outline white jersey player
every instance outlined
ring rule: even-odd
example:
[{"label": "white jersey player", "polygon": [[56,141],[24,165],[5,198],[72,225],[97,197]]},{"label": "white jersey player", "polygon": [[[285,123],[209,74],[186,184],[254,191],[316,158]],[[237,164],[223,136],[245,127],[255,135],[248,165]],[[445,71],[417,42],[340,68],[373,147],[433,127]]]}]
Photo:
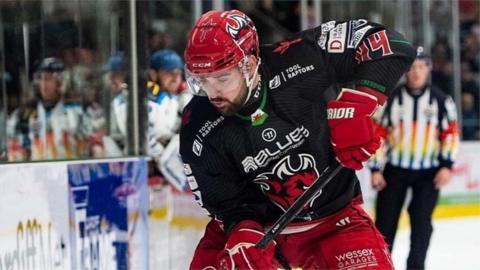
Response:
[{"label": "white jersey player", "polygon": [[148,137],[149,141],[148,154],[157,161],[157,166],[160,170],[165,178],[179,189],[183,189],[185,186],[184,180],[183,165],[179,157],[179,144],[178,135],[181,119],[181,115],[183,108],[191,98],[191,94],[184,91],[185,85],[182,81],[183,62],[179,55],[175,52],[170,50],[159,50],[152,55],[150,63],[150,76],[152,80],[148,84]]},{"label": "white jersey player", "polygon": [[87,139],[90,134],[92,129],[87,116],[85,116],[82,107],[78,104],[64,102],[62,98],[62,73],[64,70],[64,65],[59,59],[53,58],[45,58],[41,63],[35,74],[34,83],[39,92],[39,98],[15,110],[9,118],[7,125],[8,147],[8,157],[10,161],[40,160],[57,159],[70,159],[74,158],[87,157],[90,153],[87,143]]}]

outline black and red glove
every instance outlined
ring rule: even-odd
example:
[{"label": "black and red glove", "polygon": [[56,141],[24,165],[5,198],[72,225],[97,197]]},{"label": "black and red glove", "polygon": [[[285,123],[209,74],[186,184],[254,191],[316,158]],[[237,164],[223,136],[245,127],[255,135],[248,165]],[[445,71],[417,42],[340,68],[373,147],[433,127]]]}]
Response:
[{"label": "black and red glove", "polygon": [[363,168],[362,162],[367,161],[376,151],[380,146],[380,136],[376,133],[372,117],[378,106],[377,97],[367,93],[355,90],[343,88],[337,99],[327,103],[327,116],[331,140],[337,159],[343,166],[357,170]]},{"label": "black and red glove", "polygon": [[251,269],[277,269],[277,265],[274,260],[275,241],[271,241],[269,245],[264,249],[260,249],[256,247],[256,243],[264,236],[261,225],[256,222],[249,220],[245,220],[236,225],[230,234],[224,249],[218,256],[218,269],[227,270],[240,269],[238,270]]}]

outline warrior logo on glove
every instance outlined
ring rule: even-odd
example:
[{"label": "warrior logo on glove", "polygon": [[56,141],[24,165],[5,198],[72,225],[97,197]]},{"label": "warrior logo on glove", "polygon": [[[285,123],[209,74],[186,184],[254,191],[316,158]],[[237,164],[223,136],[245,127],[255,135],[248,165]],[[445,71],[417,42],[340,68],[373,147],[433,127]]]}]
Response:
[{"label": "warrior logo on glove", "polygon": [[[292,156],[286,156],[276,164],[271,172],[268,172],[258,175],[254,181],[261,186],[262,191],[266,194],[271,201],[284,211],[290,207],[295,201],[319,176],[314,159],[311,155],[305,154],[298,154],[298,160],[294,164],[291,159]],[[314,203],[315,198],[305,207],[307,211]]]},{"label": "warrior logo on glove", "polygon": [[330,119],[341,119],[346,118],[344,119],[353,118],[354,116],[355,108],[351,108],[332,108],[327,110],[327,118]]}]

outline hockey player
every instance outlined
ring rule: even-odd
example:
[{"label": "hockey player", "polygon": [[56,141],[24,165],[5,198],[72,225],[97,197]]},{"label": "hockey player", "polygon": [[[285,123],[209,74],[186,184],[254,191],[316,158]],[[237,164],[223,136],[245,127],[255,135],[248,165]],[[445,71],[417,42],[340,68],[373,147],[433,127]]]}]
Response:
[{"label": "hockey player", "polygon": [[103,71],[106,73],[106,77],[111,99],[110,108],[109,134],[103,137],[103,141],[105,152],[107,157],[117,156],[121,156],[125,154],[125,148],[127,132],[127,104],[128,98],[127,71],[125,55],[124,51],[119,51],[113,54],[112,54],[103,68]]},{"label": "hockey player", "polygon": [[[305,269],[351,269],[363,267],[371,269],[392,269],[390,255],[382,237],[364,210],[360,207],[361,193],[354,169],[361,169],[362,165],[379,146],[379,137],[374,134],[371,116],[379,104],[383,104],[389,91],[413,61],[415,51],[401,35],[380,25],[361,20],[342,22],[330,21],[315,28],[297,33],[285,41],[259,48],[257,33],[253,22],[240,11],[232,10],[223,12],[211,11],[201,16],[191,32],[185,52],[187,82],[197,94],[185,108],[182,120],[180,149],[190,187],[200,205],[207,209],[214,218],[207,227],[205,235],[198,245],[191,265],[191,269],[276,269],[280,263]],[[281,235],[264,250],[255,246],[265,231],[335,159],[349,169],[345,169],[311,201]],[[333,84],[343,88],[332,95],[329,89]]]},{"label": "hockey player", "polygon": [[156,156],[160,155],[164,148],[173,136],[179,132],[181,106],[179,98],[179,90],[183,80],[182,76],[183,66],[183,62],[180,56],[174,51],[165,49],[155,52],[152,56],[150,62],[150,68],[153,73],[152,77],[155,81],[149,84],[148,91],[149,133],[151,137],[152,143],[159,143],[158,147],[149,147],[154,152],[148,153]]},{"label": "hockey player", "polygon": [[34,87],[38,91],[36,99],[13,112],[7,123],[8,145],[8,155],[10,161],[65,159],[87,157],[89,153],[87,143],[87,137],[92,134],[89,120],[85,118],[81,105],[74,103],[65,103],[62,96],[64,92],[63,77],[64,65],[58,58],[44,58],[34,75]]},{"label": "hockey player", "polygon": [[[453,100],[439,89],[430,85],[428,81],[431,65],[431,59],[423,53],[423,49],[419,47],[417,57],[406,75],[406,84],[400,86],[392,92],[391,98],[381,117],[379,130],[387,140],[385,146],[385,151],[379,151],[371,163],[372,177],[372,186],[379,191],[376,203],[376,225],[385,238],[388,245],[392,249],[400,215],[406,196],[407,189],[412,189],[412,198],[409,204],[408,209],[411,225],[411,242],[409,255],[407,261],[407,269],[423,269],[432,231],[432,215],[438,200],[439,190],[448,183],[451,177],[451,168],[455,159],[458,145],[458,137],[456,109]],[[386,163],[382,173],[380,163]],[[383,158],[379,153],[389,153]]]},{"label": "hockey player", "polygon": [[182,74],[184,66],[183,61],[177,53],[171,50],[164,49],[158,51],[153,54],[150,60],[150,78],[155,81],[148,81],[148,122],[149,156],[154,158],[156,167],[168,181],[174,185],[177,189],[183,190],[186,186],[185,176],[183,170],[182,162],[179,158],[179,144],[178,135],[180,127],[181,113],[184,107],[191,97],[190,93],[183,91],[185,88]]}]

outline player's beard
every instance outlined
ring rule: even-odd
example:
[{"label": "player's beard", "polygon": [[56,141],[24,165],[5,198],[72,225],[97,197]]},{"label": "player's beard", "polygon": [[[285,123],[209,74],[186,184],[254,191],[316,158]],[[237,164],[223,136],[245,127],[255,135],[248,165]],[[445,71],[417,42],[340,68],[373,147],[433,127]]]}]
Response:
[{"label": "player's beard", "polygon": [[227,116],[232,116],[238,112],[243,106],[247,97],[248,90],[247,90],[245,86],[233,100],[229,100],[224,98],[219,97],[219,98],[212,99],[209,101],[216,102],[224,102],[224,104],[220,107],[216,106],[213,102],[212,104],[222,115]]}]

